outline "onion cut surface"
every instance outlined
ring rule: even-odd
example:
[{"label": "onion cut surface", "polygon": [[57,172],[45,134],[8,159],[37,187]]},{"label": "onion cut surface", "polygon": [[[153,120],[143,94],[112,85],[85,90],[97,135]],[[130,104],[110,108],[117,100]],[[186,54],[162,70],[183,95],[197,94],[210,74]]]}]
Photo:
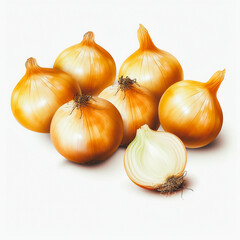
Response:
[{"label": "onion cut surface", "polygon": [[[162,192],[169,192],[174,191],[181,187],[187,160],[187,155],[185,147],[181,140],[173,134],[167,132],[153,131],[146,124],[139,129],[138,128],[136,137],[127,149],[124,158],[124,164],[127,175],[134,183],[143,188],[155,190]],[[178,186],[169,186],[169,179],[175,179]]]}]

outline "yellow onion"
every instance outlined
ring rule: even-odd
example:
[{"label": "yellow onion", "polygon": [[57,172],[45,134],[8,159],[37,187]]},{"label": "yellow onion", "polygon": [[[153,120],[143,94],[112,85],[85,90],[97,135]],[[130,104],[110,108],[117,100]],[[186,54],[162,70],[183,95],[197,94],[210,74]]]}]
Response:
[{"label": "yellow onion", "polygon": [[93,98],[87,95],[76,95],[73,100],[60,107],[56,112],[52,120],[50,132],[51,138],[54,145],[60,154],[69,160],[79,163],[92,163],[102,161],[104,160],[113,154],[121,143],[123,135],[123,122],[120,114],[113,104],[103,99],[96,97]]},{"label": "yellow onion", "polygon": [[169,53],[159,49],[155,46],[148,32],[144,26],[140,24],[138,31],[138,39],[140,44],[140,48],[129,57],[125,60],[120,69],[119,73],[119,77],[121,76],[125,77],[128,76],[133,79],[136,78],[138,83],[152,91],[158,100],[159,100],[166,89],[174,83],[183,80],[183,71],[181,66],[175,57]]},{"label": "yellow onion", "polygon": [[176,83],[169,88],[163,95],[159,105],[159,118],[163,129],[176,135],[184,142],[185,146],[192,148],[197,148],[205,146],[214,140],[217,136],[222,128],[223,118],[222,110],[219,103],[216,95],[219,87],[225,76],[225,70],[214,73],[208,82],[204,83],[190,80],[186,80]]},{"label": "yellow onion", "polygon": [[111,102],[119,111],[123,119],[124,125],[124,130],[123,139],[121,145],[126,146],[135,138],[137,129],[141,127],[142,125],[147,124],[153,129],[156,130],[159,126],[158,113],[157,115],[158,107],[158,102],[154,96],[149,90],[144,87],[140,86],[136,81],[131,79],[127,77],[126,78],[120,77],[117,85],[112,86],[105,89],[100,93],[99,97],[103,98]]},{"label": "yellow onion", "polygon": [[43,68],[39,66],[34,58],[29,58],[26,62],[26,73],[16,86],[13,91],[11,99],[11,106],[13,114],[20,124],[29,129],[33,131],[44,133],[48,133],[50,129],[50,124],[53,116],[56,111],[59,107],[73,98],[74,94],[81,93],[81,91],[76,81],[72,77],[60,70],[56,69],[47,68]]},{"label": "yellow onion", "polygon": [[156,190],[162,193],[170,193],[183,188],[185,169],[187,161],[187,154],[185,146],[179,138],[170,133],[158,131],[153,131],[146,125],[137,130],[136,138],[131,142],[126,150],[124,158],[124,165],[127,175],[134,183],[143,188],[152,190]]},{"label": "yellow onion", "polygon": [[57,58],[55,62],[54,67],[60,69],[69,74],[80,84],[81,89],[84,94],[93,95],[97,95],[105,88],[113,84],[115,80],[116,74],[116,66],[114,61],[111,55],[107,51],[97,44],[96,44],[94,40],[94,36],[93,32],[87,32],[84,36],[82,42],[76,45],[70,47],[64,50]]}]

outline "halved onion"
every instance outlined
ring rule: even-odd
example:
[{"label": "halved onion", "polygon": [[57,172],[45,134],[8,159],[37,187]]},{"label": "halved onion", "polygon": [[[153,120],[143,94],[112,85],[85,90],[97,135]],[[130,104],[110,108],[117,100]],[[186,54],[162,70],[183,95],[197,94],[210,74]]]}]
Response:
[{"label": "halved onion", "polygon": [[143,188],[154,190],[156,190],[162,193],[169,193],[182,188],[183,186],[184,173],[187,161],[187,153],[184,145],[180,139],[171,133],[151,130],[146,124],[139,129],[138,128],[136,137],[126,150],[124,158],[124,164],[127,175],[135,184]]}]

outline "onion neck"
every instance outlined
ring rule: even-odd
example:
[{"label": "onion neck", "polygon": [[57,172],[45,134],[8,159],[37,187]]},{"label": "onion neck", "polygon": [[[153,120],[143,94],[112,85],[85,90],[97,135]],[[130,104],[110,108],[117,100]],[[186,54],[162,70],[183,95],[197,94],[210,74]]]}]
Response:
[{"label": "onion neck", "polygon": [[154,44],[146,28],[141,24],[140,25],[138,31],[137,31],[139,43],[140,43],[140,49],[144,50],[149,49],[149,50],[156,49],[158,48],[154,45]]},{"label": "onion neck", "polygon": [[32,58],[27,59],[26,63],[25,64],[26,68],[26,72],[29,74],[33,73],[40,70],[41,68],[37,63],[36,59],[31,57]]},{"label": "onion neck", "polygon": [[142,125],[144,126],[140,126],[142,127],[138,130],[141,132],[145,134],[146,136],[151,130],[147,124]]},{"label": "onion neck", "polygon": [[95,42],[94,33],[92,31],[88,31],[88,32],[84,34],[83,39],[81,43],[84,44],[88,45],[95,44]]},{"label": "onion neck", "polygon": [[226,70],[225,69],[221,71],[218,71],[215,73],[213,75],[207,83],[205,83],[205,85],[208,89],[209,90],[214,94],[216,94],[224,78]]},{"label": "onion neck", "polygon": [[137,131],[137,135],[136,133],[137,137],[140,137],[138,138],[142,139],[142,141],[147,139],[150,135],[151,130],[147,124],[145,124],[142,126]]}]

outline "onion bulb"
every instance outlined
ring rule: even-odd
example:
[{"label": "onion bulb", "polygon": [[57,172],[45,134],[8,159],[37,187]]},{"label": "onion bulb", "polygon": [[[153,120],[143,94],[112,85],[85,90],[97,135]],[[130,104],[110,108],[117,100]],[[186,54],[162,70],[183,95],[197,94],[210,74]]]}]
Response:
[{"label": "onion bulb", "polygon": [[175,57],[170,54],[169,53],[159,49],[155,46],[148,32],[144,26],[140,24],[138,31],[138,39],[140,44],[140,48],[129,57],[125,60],[120,69],[119,73],[119,77],[121,76],[125,77],[128,76],[133,79],[136,78],[138,83],[152,91],[158,100],[159,100],[166,89],[174,83],[183,80],[183,71],[181,66]]},{"label": "onion bulb", "polygon": [[34,58],[29,58],[26,62],[26,73],[16,86],[13,91],[11,98],[11,106],[13,114],[20,124],[29,129],[33,131],[44,133],[48,133],[50,129],[50,124],[53,116],[57,109],[62,105],[70,100],[77,93],[82,93],[76,81],[72,77],[60,70],[56,69],[47,68],[43,68],[39,66]]},{"label": "onion bulb", "polygon": [[195,148],[203,147],[213,141],[217,136],[222,128],[223,120],[223,114],[220,105],[216,96],[219,87],[225,76],[225,70],[214,73],[208,82],[204,83],[195,81],[186,80],[176,83],[169,88],[163,95],[159,105],[159,118],[163,129],[176,135],[183,141],[186,147]]},{"label": "onion bulb", "polygon": [[131,79],[127,77],[126,78],[120,77],[117,85],[114,85],[105,89],[100,93],[99,97],[103,98],[111,102],[119,111],[123,119],[124,126],[124,130],[123,139],[121,145],[126,146],[135,138],[137,129],[143,125],[148,124],[151,128],[155,130],[159,127],[158,113],[158,102],[154,96],[149,90],[144,87],[140,86],[136,81]]},{"label": "onion bulb", "polygon": [[87,32],[84,36],[82,42],[76,45],[70,47],[64,50],[57,58],[55,62],[54,67],[62,70],[66,72],[72,76],[80,85],[81,89],[84,94],[93,95],[97,95],[104,89],[114,83],[116,75],[116,66],[114,61],[111,55],[107,51],[97,44],[96,44],[94,40],[94,36],[93,32]]},{"label": "onion bulb", "polygon": [[136,138],[131,142],[126,150],[124,158],[124,167],[129,178],[137,185],[145,189],[156,190],[162,193],[170,193],[178,190],[183,187],[184,176],[187,159],[187,153],[184,145],[180,139],[171,133],[151,130],[146,124],[139,129],[138,128]]},{"label": "onion bulb", "polygon": [[87,95],[76,95],[73,100],[63,105],[56,111],[51,124],[50,133],[52,141],[59,153],[69,160],[78,163],[92,163],[104,160],[113,154],[121,143],[123,135],[123,122],[120,114],[116,108],[109,102],[104,99],[96,97],[93,98]]}]

